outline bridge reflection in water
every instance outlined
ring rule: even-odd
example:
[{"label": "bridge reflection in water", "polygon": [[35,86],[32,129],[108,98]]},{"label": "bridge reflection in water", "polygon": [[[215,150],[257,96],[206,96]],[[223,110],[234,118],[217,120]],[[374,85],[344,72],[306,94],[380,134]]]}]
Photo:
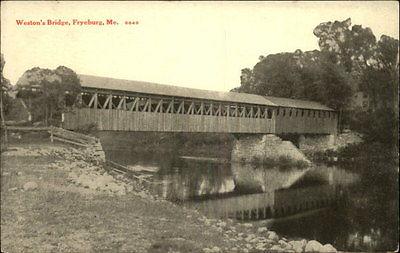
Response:
[{"label": "bridge reflection in water", "polygon": [[184,206],[193,207],[210,217],[227,218],[235,218],[241,220],[257,220],[284,217],[329,206],[337,202],[343,195],[347,186],[358,179],[357,175],[334,167],[321,167],[309,169],[297,169],[281,170],[277,168],[264,168],[235,163],[229,164],[218,164],[181,161],[175,166],[161,167],[154,179],[159,182],[151,187],[153,191],[167,199],[182,202]]}]

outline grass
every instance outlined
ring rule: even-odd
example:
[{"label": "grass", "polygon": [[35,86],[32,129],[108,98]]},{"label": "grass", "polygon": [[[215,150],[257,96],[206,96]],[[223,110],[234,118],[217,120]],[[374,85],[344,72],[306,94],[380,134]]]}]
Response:
[{"label": "grass", "polygon": [[[46,165],[61,158],[46,156],[12,156],[2,154],[1,179],[1,246],[2,252],[146,252],[150,248],[149,252],[167,252],[166,247],[180,249],[189,252],[201,252],[201,248],[217,245],[222,248],[227,245],[223,238],[223,234],[209,228],[205,228],[197,218],[198,214],[165,201],[152,201],[141,198],[133,194],[118,196],[111,196],[103,194],[86,194],[80,191],[77,186],[71,186],[67,179],[68,170],[52,169]],[[29,181],[38,182],[38,189],[31,191],[22,191],[23,184]],[[42,149],[51,144],[38,144],[37,148]],[[12,144],[9,149],[13,148]]]}]

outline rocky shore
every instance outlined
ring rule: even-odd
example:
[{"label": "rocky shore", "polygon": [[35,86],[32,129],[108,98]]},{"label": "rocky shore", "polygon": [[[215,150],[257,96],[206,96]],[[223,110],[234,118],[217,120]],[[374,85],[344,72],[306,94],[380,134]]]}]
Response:
[{"label": "rocky shore", "polygon": [[2,202],[1,209],[2,213],[1,226],[2,252],[19,252],[23,251],[50,252],[57,250],[65,252],[95,252],[107,249],[110,252],[164,252],[202,252],[206,253],[217,252],[337,252],[331,244],[323,245],[313,240],[292,240],[282,237],[265,227],[257,227],[250,223],[241,223],[231,220],[209,219],[197,211],[173,204],[149,193],[143,185],[140,178],[133,180],[115,172],[107,170],[103,164],[96,164],[90,156],[81,150],[61,145],[42,145],[30,146],[12,146],[2,154],[2,171],[1,180]]}]

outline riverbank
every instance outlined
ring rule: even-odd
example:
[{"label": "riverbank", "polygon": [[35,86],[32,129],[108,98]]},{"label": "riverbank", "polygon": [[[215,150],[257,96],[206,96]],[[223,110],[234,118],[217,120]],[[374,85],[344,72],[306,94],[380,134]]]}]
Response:
[{"label": "riverbank", "polygon": [[238,224],[231,220],[221,220],[209,219],[194,210],[187,209],[163,200],[149,194],[140,182],[130,180],[122,176],[106,170],[102,165],[91,164],[80,150],[65,146],[43,142],[39,144],[11,144],[1,157],[1,196],[1,248],[3,252],[100,252],[104,251],[113,252],[252,252],[278,251],[293,252],[316,251],[333,252],[334,248],[329,245],[322,246],[316,241],[297,240],[293,241],[283,238],[264,227],[256,227],[251,224]]}]

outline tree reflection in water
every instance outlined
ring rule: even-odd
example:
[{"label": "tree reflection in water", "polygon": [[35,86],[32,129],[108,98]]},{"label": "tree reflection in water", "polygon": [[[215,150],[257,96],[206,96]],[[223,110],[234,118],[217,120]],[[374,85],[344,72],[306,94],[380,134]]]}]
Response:
[{"label": "tree reflection in water", "polygon": [[209,162],[177,159],[169,156],[157,157],[141,156],[136,153],[130,162],[124,154],[124,164],[149,164],[158,166],[158,171],[153,176],[154,183],[151,190],[169,200],[181,202],[185,205],[198,208],[211,216],[228,217],[262,222],[266,219],[270,219],[272,228],[285,237],[315,239],[323,243],[330,243],[340,250],[352,251],[393,250],[397,247],[398,229],[398,166],[385,162],[375,162],[355,163],[339,167],[328,167],[320,164],[314,168],[281,170],[276,168],[256,167],[249,165]]}]

